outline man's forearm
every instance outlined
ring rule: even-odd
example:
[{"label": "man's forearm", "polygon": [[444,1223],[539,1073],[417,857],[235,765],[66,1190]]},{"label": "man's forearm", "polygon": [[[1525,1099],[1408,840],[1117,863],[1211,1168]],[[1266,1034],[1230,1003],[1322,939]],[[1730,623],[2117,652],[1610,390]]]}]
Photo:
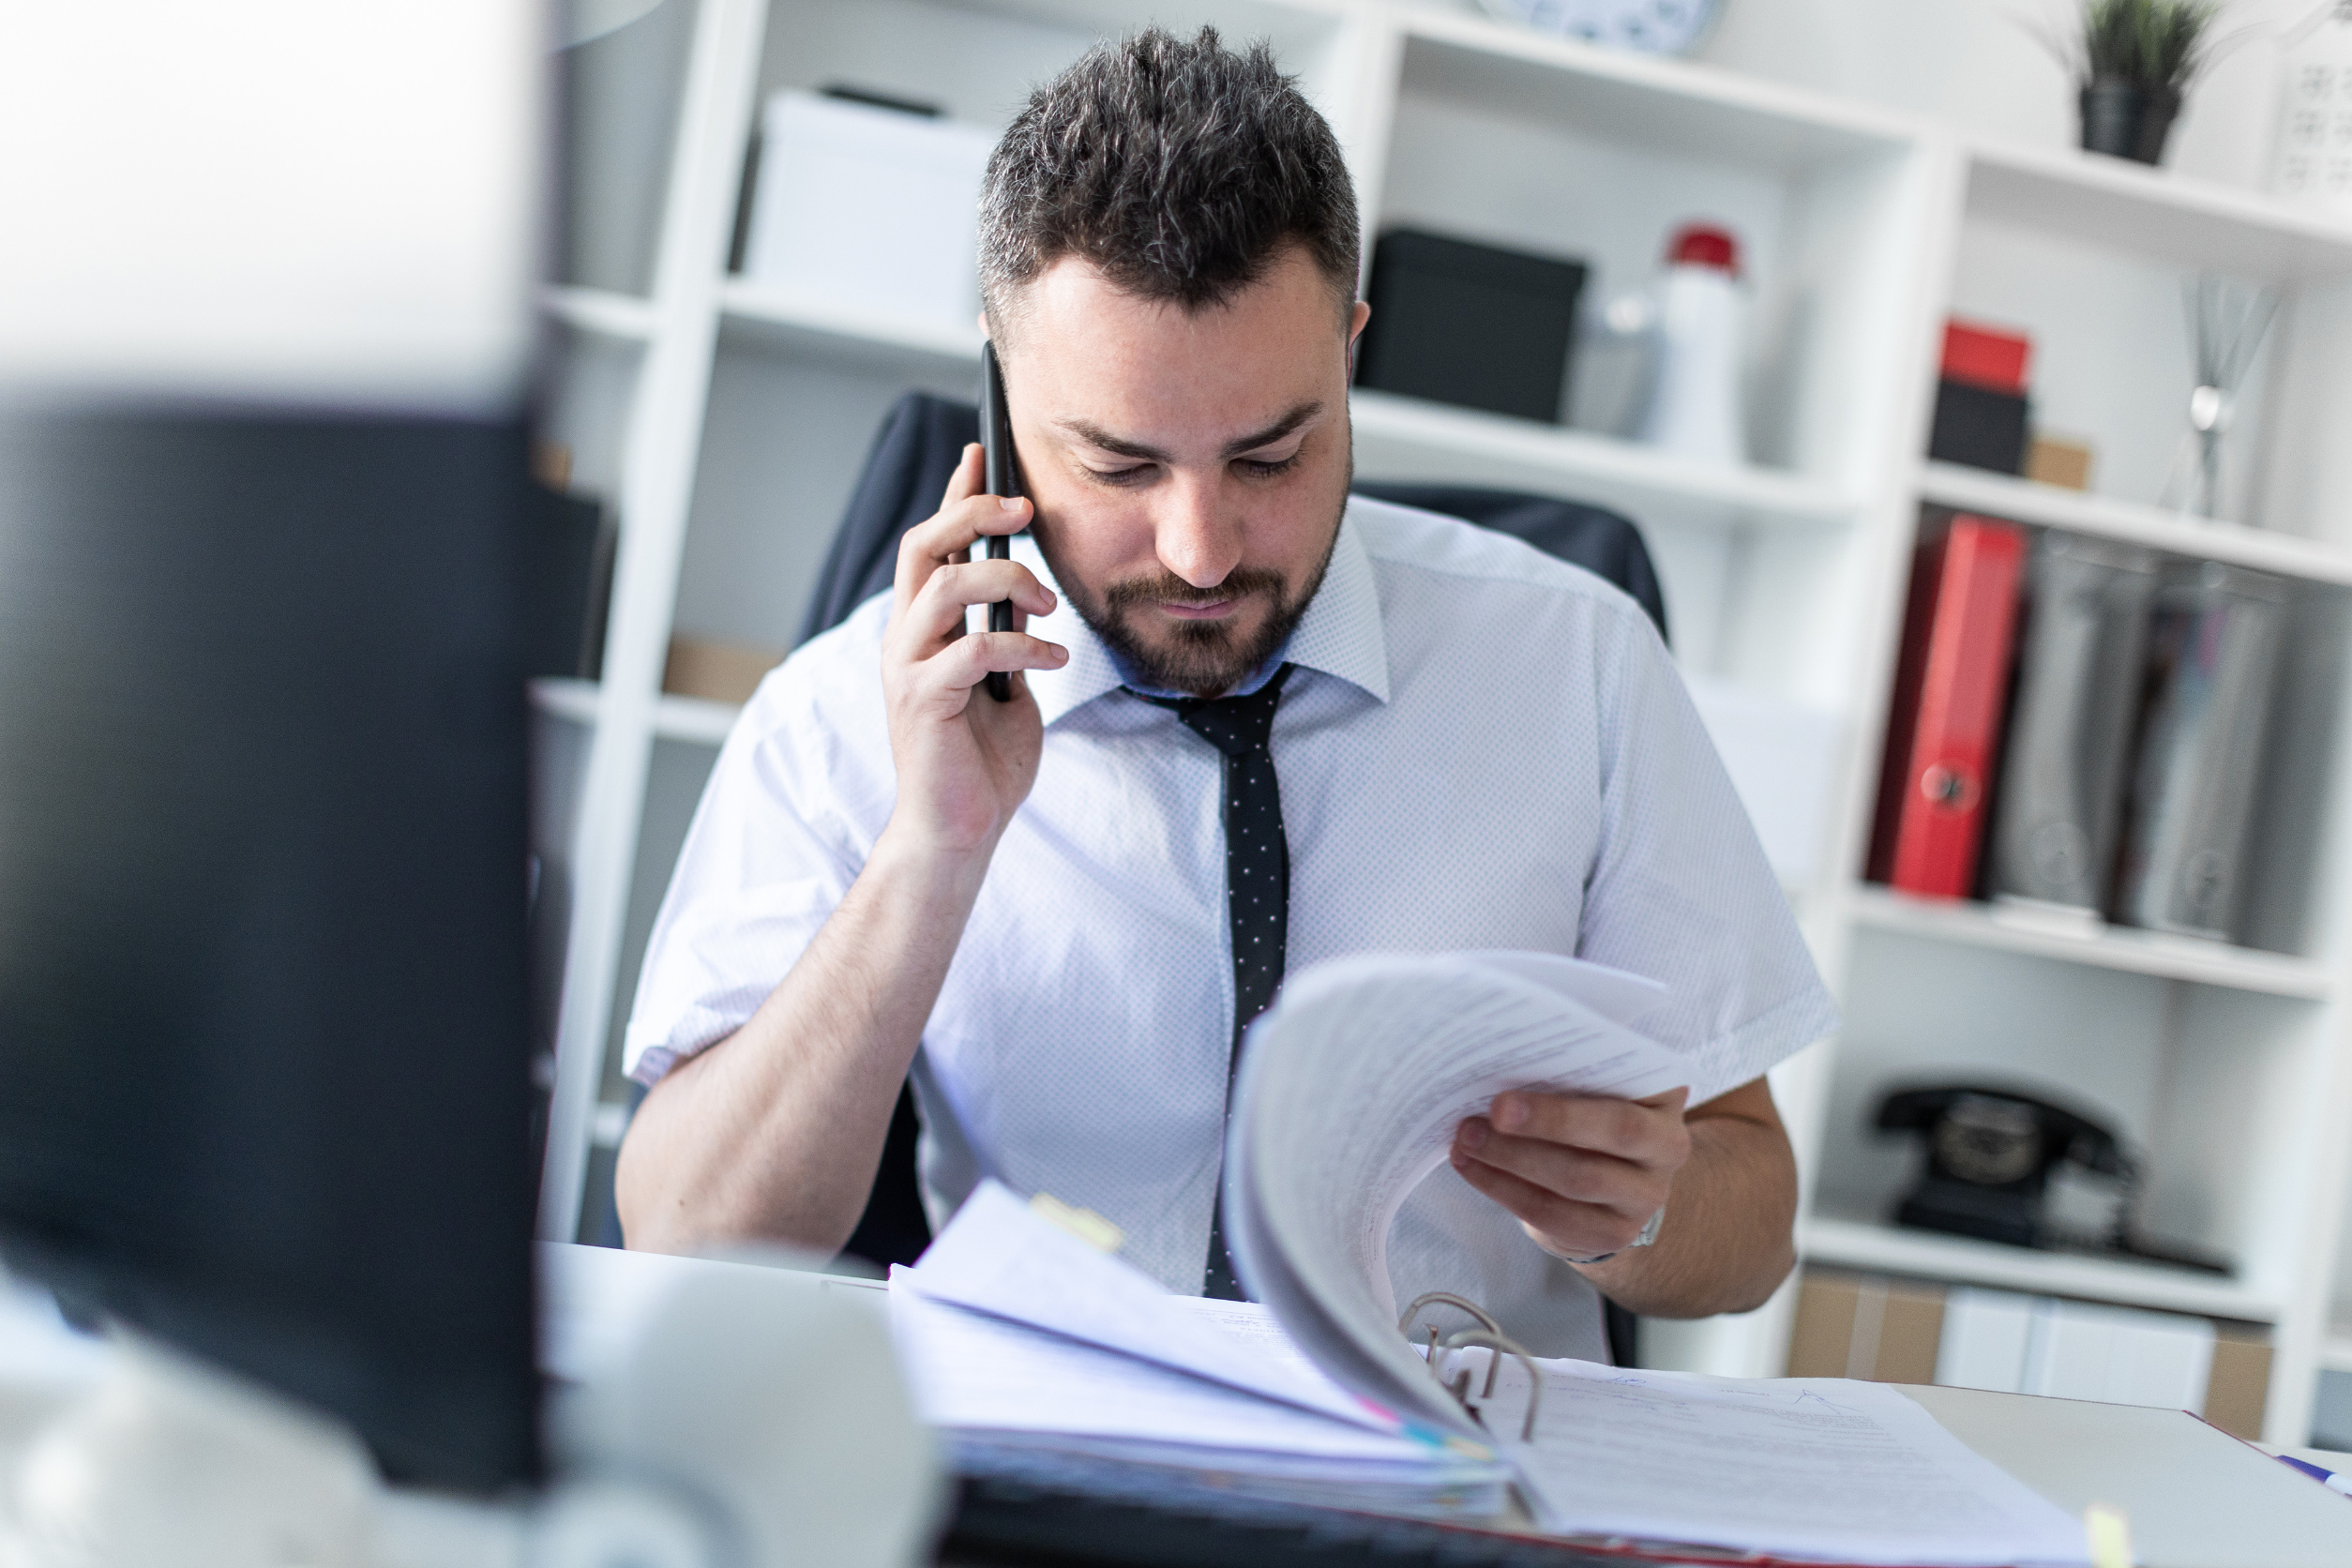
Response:
[{"label": "man's forearm", "polygon": [[670,1072],[647,1096],[633,1121],[616,1168],[616,1200],[628,1245],[652,1251],[685,1251],[743,1240],[777,1240],[831,1253],[848,1238],[868,1196],[896,1100],[985,875],[987,855],[955,859],[893,852],[886,835],[853,886],[784,980],[741,1030]]},{"label": "man's forearm", "polygon": [[1636,1313],[1667,1318],[1694,1318],[1755,1308],[1768,1299],[1795,1263],[1792,1236],[1797,1193],[1796,1173],[1787,1137],[1764,1092],[1760,1113],[1745,1098],[1763,1085],[1761,1080],[1688,1113],[1691,1157],[1675,1179],[1657,1242],[1650,1247],[1630,1249],[1582,1271],[1606,1296]]}]

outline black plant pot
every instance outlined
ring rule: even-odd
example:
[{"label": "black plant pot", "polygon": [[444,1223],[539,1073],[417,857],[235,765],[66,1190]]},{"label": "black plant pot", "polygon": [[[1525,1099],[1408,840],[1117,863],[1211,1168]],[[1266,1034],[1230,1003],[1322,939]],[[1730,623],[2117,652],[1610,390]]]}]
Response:
[{"label": "black plant pot", "polygon": [[2121,81],[2087,83],[2080,91],[2081,143],[2085,149],[2154,165],[2161,162],[2166,140],[2180,106],[2180,96],[2177,89]]}]

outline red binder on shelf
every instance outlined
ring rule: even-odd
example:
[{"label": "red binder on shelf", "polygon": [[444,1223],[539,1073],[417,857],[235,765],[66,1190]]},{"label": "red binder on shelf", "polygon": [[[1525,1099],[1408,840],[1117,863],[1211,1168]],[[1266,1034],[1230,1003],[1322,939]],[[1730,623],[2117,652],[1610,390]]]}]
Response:
[{"label": "red binder on shelf", "polygon": [[1961,514],[1926,530],[1917,550],[1888,730],[1868,876],[1901,891],[1930,897],[1965,897],[1973,887],[2006,702],[2026,533],[2013,524]]}]

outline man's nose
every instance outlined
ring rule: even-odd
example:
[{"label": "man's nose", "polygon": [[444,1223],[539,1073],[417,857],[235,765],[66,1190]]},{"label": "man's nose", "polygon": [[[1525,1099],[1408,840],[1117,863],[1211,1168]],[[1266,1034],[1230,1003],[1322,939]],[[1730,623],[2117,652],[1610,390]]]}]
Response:
[{"label": "man's nose", "polygon": [[1163,566],[1196,588],[1210,588],[1223,581],[1241,562],[1244,543],[1239,519],[1221,507],[1217,483],[1180,474],[1173,484],[1162,488],[1154,521],[1156,552]]}]

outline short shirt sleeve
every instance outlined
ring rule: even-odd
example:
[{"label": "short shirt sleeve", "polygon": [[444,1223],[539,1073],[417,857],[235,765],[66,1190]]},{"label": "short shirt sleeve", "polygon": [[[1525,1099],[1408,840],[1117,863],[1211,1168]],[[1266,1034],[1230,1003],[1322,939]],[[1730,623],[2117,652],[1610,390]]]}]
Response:
[{"label": "short shirt sleeve", "polygon": [[[858,731],[874,726],[833,724],[815,697],[844,662],[837,649],[813,644],[769,677],[723,746],[690,826],[650,938],[624,1043],[624,1068],[632,1078],[650,1087],[679,1063],[742,1028],[786,975],[846,895],[872,842],[860,797],[872,794]],[[887,783],[875,808],[887,817]],[[853,702],[867,692],[839,693]]]},{"label": "short shirt sleeve", "polygon": [[1685,689],[1651,624],[1630,609],[1600,621],[1596,663],[1601,733],[1602,833],[1581,914],[1579,956],[1662,981],[1671,989],[1668,1002],[1636,1022],[1641,1032],[1696,1059],[1692,1104],[1701,1103],[1753,1078],[1835,1028],[1838,1017],[1745,810]]}]

